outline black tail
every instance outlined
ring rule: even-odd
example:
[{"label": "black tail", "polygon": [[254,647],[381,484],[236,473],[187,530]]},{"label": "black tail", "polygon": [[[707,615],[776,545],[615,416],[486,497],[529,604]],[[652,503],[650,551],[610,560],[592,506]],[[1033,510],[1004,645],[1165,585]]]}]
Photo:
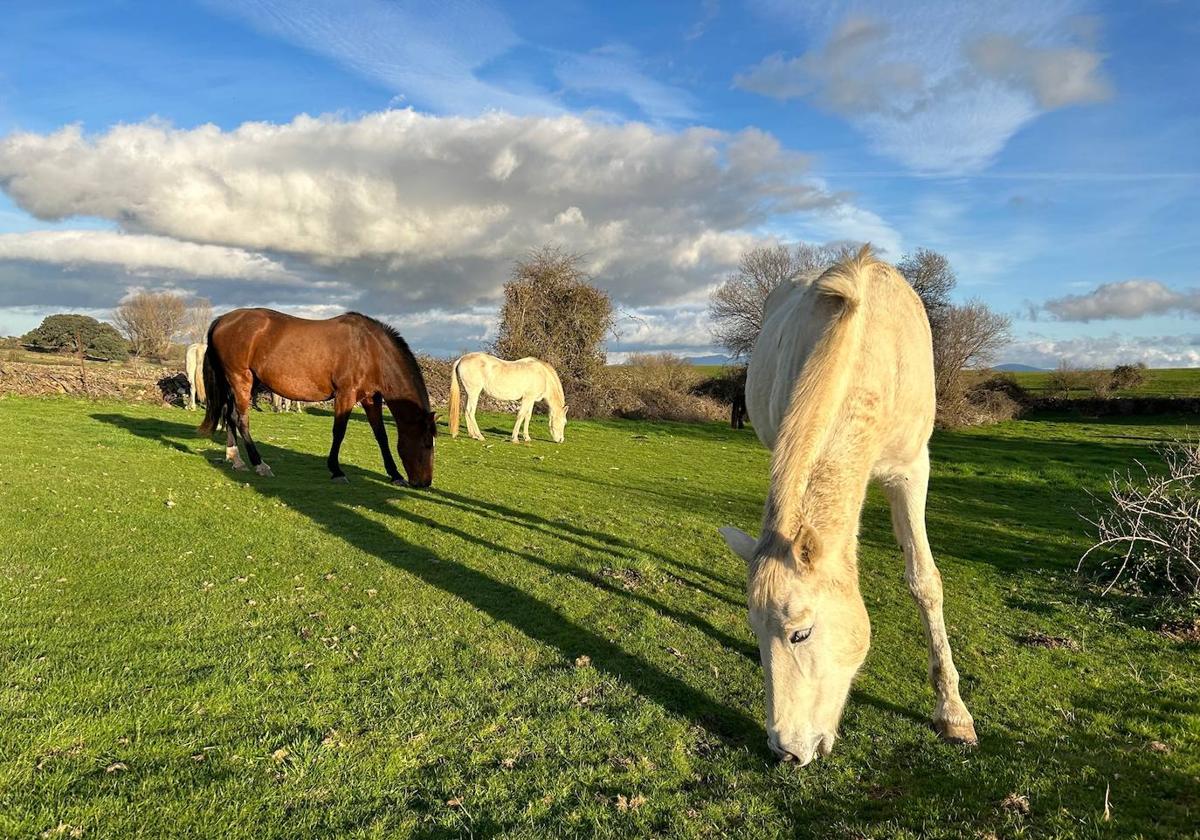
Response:
[{"label": "black tail", "polygon": [[231,390],[221,361],[213,340],[213,332],[217,322],[214,321],[209,330],[207,338],[208,344],[203,363],[203,378],[207,396],[205,417],[198,429],[198,434],[205,436],[212,435],[231,401],[232,397]]}]

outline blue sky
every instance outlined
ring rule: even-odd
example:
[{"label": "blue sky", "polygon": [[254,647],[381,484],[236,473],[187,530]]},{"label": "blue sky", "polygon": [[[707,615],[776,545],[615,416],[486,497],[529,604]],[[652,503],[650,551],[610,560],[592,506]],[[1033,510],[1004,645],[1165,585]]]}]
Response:
[{"label": "blue sky", "polygon": [[922,245],[947,253],[959,273],[959,297],[977,297],[1014,317],[1015,342],[1004,359],[1052,367],[1062,357],[1082,365],[1141,359],[1157,365],[1200,365],[1200,214],[1200,16],[1186,3],[1097,3],[1078,0],[976,4],[701,0],[644,4],[231,0],[154,4],[92,0],[7,7],[0,67],[0,334],[24,332],[48,312],[76,309],[102,315],[134,288],[169,288],[208,296],[218,308],[267,304],[318,317],[353,307],[392,319],[422,349],[445,354],[476,347],[489,335],[501,286],[514,257],[546,240],[580,251],[627,316],[611,349],[708,353],[705,297],[747,247],[766,242],[870,240],[891,259]]}]

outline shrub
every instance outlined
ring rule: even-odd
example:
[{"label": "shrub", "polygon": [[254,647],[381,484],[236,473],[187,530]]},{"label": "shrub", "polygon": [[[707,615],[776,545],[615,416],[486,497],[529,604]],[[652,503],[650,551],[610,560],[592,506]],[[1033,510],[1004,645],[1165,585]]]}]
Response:
[{"label": "shrub", "polygon": [[1094,543],[1080,558],[1077,571],[1089,567],[1105,582],[1104,593],[1119,585],[1138,594],[1165,596],[1194,603],[1200,598],[1200,440],[1174,440],[1156,447],[1155,451],[1166,471],[1152,469],[1140,462],[1124,473],[1114,473],[1109,483],[1108,495],[1093,518],[1084,517],[1095,529]]},{"label": "shrub", "polygon": [[1079,370],[1064,359],[1059,364],[1047,377],[1047,389],[1051,394],[1067,397],[1073,390],[1085,390],[1088,386],[1088,378],[1085,372]]},{"label": "shrub", "polygon": [[695,368],[689,364],[681,357],[667,352],[652,354],[632,354],[625,364],[633,375],[635,380],[640,386],[685,392],[694,384],[697,379]]},{"label": "shrub", "polygon": [[509,282],[505,284],[498,336],[491,349],[500,358],[511,359],[532,356],[551,364],[560,376],[570,404],[575,405],[577,393],[597,377],[605,366],[604,339],[614,328],[613,305],[608,295],[590,282],[591,278],[582,268],[582,255],[568,253],[549,245],[528,254],[514,265]]},{"label": "shrub", "polygon": [[1142,386],[1146,380],[1146,365],[1142,361],[1135,364],[1124,364],[1116,366],[1112,371],[1110,377],[1110,389],[1115,390],[1133,390]]},{"label": "shrub", "polygon": [[937,407],[937,422],[940,427],[947,428],[992,424],[1020,417],[1033,402],[1031,397],[1012,375],[1007,373],[997,373],[973,384],[942,395]]}]

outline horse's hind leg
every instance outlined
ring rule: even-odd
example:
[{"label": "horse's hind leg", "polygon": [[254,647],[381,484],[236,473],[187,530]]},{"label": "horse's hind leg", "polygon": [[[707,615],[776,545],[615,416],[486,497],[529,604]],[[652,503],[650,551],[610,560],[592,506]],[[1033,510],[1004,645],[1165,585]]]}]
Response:
[{"label": "horse's hind leg", "polygon": [[348,479],[340,468],[339,455],[340,448],[346,432],[349,417],[354,405],[353,396],[348,399],[340,392],[335,395],[334,404],[334,418],[331,448],[327,460],[327,465],[331,473],[331,479],[336,483],[348,483]]},{"label": "horse's hind leg", "polygon": [[233,409],[237,430],[246,447],[247,455],[257,474],[264,476],[273,476],[270,468],[262,459],[250,434],[249,427],[249,415],[253,377],[247,370],[242,376],[228,375],[232,392]]},{"label": "horse's hind leg", "polygon": [[973,719],[959,695],[959,675],[954,665],[943,614],[943,590],[940,574],[934,562],[926,534],[925,511],[929,471],[928,454],[926,450],[917,460],[902,471],[883,479],[890,505],[895,533],[903,549],[906,561],[905,576],[911,593],[920,611],[929,649],[929,674],[937,699],[933,725],[939,735],[947,741],[962,743],[977,743]]},{"label": "horse's hind leg", "polygon": [[226,420],[227,439],[226,454],[226,460],[231,462],[233,469],[238,470],[246,470],[246,465],[241,459],[234,431],[234,424]]},{"label": "horse's hind leg", "polygon": [[479,440],[483,440],[484,436],[477,423],[475,415],[481,389],[469,389],[465,415],[469,435],[473,438]]}]

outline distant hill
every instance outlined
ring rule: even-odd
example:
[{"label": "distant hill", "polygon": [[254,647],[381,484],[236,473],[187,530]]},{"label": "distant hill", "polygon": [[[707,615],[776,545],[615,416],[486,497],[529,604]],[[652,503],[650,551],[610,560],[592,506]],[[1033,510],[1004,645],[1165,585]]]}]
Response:
[{"label": "distant hill", "polygon": [[1011,363],[994,366],[994,370],[1005,372],[1043,372],[1047,369],[1045,369],[1023,364]]},{"label": "distant hill", "polygon": [[728,356],[717,354],[694,357],[685,357],[684,360],[688,364],[700,366],[725,365],[729,364],[731,360]]}]

